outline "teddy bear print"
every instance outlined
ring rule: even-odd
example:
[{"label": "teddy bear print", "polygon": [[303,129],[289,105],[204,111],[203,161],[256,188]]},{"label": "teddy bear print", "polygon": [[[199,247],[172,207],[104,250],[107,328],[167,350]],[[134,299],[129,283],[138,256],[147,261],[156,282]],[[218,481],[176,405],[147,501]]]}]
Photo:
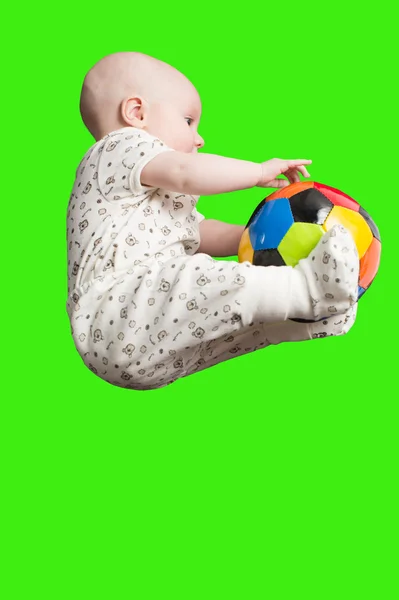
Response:
[{"label": "teddy bear print", "polygon": [[184,206],[182,202],[173,200],[173,207],[175,211],[183,208],[183,206]]},{"label": "teddy bear print", "polygon": [[92,184],[89,182],[88,182],[85,187],[83,191],[81,192],[84,194],[85,194],[89,193],[92,187]]},{"label": "teddy bear print", "polygon": [[242,285],[245,283],[245,279],[244,277],[240,275],[236,275],[233,281],[233,283],[235,283],[241,286]]},{"label": "teddy bear print", "polygon": [[133,376],[125,371],[122,371],[120,375],[121,379],[125,381],[127,381],[131,379],[132,377]]},{"label": "teddy bear print", "polygon": [[200,339],[202,338],[205,333],[205,331],[203,328],[199,327],[197,327],[193,333],[192,331],[192,335],[197,338]]},{"label": "teddy bear print", "polygon": [[129,232],[128,237],[125,238],[126,243],[130,246],[134,246],[135,244],[139,244],[139,241],[130,233]]},{"label": "teddy bear print", "polygon": [[160,286],[158,291],[168,292],[170,288],[170,283],[163,278],[162,278]]},{"label": "teddy bear print", "polygon": [[122,351],[125,353],[131,358],[133,353],[135,349],[135,346],[131,343],[130,343],[124,348],[122,348]]},{"label": "teddy bear print", "polygon": [[109,176],[106,180],[106,185],[111,185],[109,184],[115,183],[115,177],[113,176]]},{"label": "teddy bear print", "polygon": [[150,206],[146,206],[143,211],[144,216],[147,217],[153,214],[153,210]]},{"label": "teddy bear print", "polygon": [[198,307],[197,303],[195,299],[191,300],[186,303],[187,310],[192,311],[190,310],[198,309]]},{"label": "teddy bear print", "polygon": [[165,226],[161,228],[162,233],[166,236],[170,234],[171,230],[166,226]]},{"label": "teddy bear print", "polygon": [[104,338],[102,334],[102,333],[101,329],[96,329],[93,334],[93,341],[95,342],[99,342],[103,340]]},{"label": "teddy bear print", "polygon": [[241,316],[238,314],[234,314],[231,318],[230,322],[233,324],[237,323],[241,321]]},{"label": "teddy bear print", "polygon": [[106,152],[110,152],[114,150],[116,146],[120,143],[120,140],[116,140],[118,141],[113,141],[109,142],[106,148]]},{"label": "teddy bear print", "polygon": [[240,351],[240,346],[236,345],[234,347],[229,349],[229,353],[234,354],[238,354],[236,353]]},{"label": "teddy bear print", "polygon": [[72,274],[76,276],[78,272],[79,266],[77,262],[75,260],[72,272]]},{"label": "teddy bear print", "polygon": [[198,278],[196,283],[201,286],[205,286],[206,284],[211,282],[212,281],[208,278],[203,274],[202,274],[199,279]]},{"label": "teddy bear print", "polygon": [[167,334],[168,333],[164,330],[163,330],[157,334],[157,337],[159,341],[161,341],[166,338]]}]

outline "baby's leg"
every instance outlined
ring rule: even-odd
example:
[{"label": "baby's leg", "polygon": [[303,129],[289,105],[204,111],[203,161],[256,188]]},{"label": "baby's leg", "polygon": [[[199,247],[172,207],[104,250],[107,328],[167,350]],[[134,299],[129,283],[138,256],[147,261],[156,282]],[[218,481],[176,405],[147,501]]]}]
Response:
[{"label": "baby's leg", "polygon": [[354,324],[357,312],[357,302],[344,313],[313,323],[302,323],[289,320],[277,323],[255,322],[232,335],[226,335],[199,346],[195,354],[191,359],[187,369],[186,376],[195,373],[232,359],[267,347],[271,345],[277,345],[284,342],[292,342],[303,341],[331,336],[340,336],[346,334]]},{"label": "baby's leg", "polygon": [[[308,324],[292,323],[281,330],[281,322],[291,318],[314,319],[328,314],[345,312],[354,301],[357,289],[358,269],[353,242],[345,231],[331,231],[324,236],[312,255],[303,261],[294,270],[290,267],[264,267],[230,261],[217,261],[205,254],[185,255],[168,260],[160,267],[156,261],[131,269],[100,295],[90,311],[87,303],[81,315],[75,317],[75,341],[85,339],[80,344],[80,352],[90,369],[104,379],[118,386],[136,389],[153,389],[188,374],[203,364],[206,356],[214,363],[275,343],[292,339],[308,339],[312,337]],[[264,326],[271,325],[270,333]],[[271,323],[280,323],[277,328]]]}]

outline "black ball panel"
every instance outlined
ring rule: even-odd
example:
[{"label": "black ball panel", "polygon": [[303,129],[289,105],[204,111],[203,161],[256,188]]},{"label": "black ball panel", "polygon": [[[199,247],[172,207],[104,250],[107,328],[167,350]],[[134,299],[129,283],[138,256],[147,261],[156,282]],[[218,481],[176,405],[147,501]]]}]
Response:
[{"label": "black ball panel", "polygon": [[316,189],[309,188],[291,196],[289,200],[293,217],[295,222],[311,223],[321,225],[323,224],[334,206],[330,200]]},{"label": "black ball panel", "polygon": [[267,266],[285,266],[285,263],[281,255],[277,249],[263,249],[254,251],[253,262],[254,265]]}]

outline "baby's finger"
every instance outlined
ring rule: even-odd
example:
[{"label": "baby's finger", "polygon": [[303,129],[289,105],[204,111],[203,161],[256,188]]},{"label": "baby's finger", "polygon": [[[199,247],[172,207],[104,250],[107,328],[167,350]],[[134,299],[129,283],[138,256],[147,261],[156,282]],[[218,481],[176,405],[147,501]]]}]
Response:
[{"label": "baby's finger", "polygon": [[298,174],[296,170],[294,169],[288,169],[286,173],[285,174],[288,179],[289,179],[290,183],[293,183],[300,182],[300,179]]},{"label": "baby's finger", "polygon": [[302,174],[303,175],[306,177],[310,177],[310,175],[306,168],[307,167],[301,166],[299,166],[298,169]]},{"label": "baby's finger", "polygon": [[288,160],[287,162],[290,168],[299,166],[300,165],[311,164],[312,162],[312,160],[302,159],[298,159],[294,160]]},{"label": "baby's finger", "polygon": [[288,180],[276,178],[275,180],[271,181],[268,183],[267,187],[276,188],[283,188],[288,186],[289,184]]}]

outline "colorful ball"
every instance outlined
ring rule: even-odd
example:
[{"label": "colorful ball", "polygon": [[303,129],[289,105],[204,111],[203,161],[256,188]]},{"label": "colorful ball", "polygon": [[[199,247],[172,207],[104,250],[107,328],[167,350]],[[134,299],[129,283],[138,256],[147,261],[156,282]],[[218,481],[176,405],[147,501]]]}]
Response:
[{"label": "colorful ball", "polygon": [[241,238],[238,251],[238,262],[248,261],[255,265],[271,266],[296,265],[300,259],[307,257],[319,241],[323,234],[337,224],[341,224],[350,231],[356,244],[360,260],[360,269],[358,291],[358,299],[369,288],[379,268],[381,249],[381,241],[378,229],[368,213],[355,200],[339,190],[316,182],[305,181],[288,185],[265,198],[257,207],[250,218]]}]

